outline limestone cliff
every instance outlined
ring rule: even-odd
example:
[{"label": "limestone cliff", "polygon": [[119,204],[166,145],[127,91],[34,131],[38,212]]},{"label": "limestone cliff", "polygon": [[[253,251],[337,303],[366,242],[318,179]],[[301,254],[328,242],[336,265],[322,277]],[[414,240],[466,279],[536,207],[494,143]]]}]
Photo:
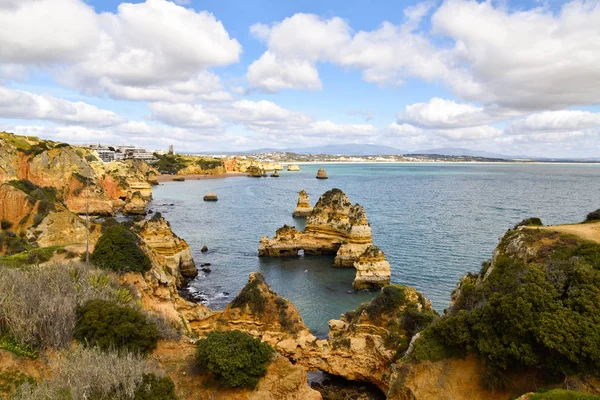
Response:
[{"label": "limestone cliff", "polygon": [[352,286],[357,290],[366,289],[371,289],[375,287],[382,287],[388,285],[390,282],[390,276],[391,272],[390,267],[390,263],[386,260],[383,252],[375,246],[371,245],[362,253],[354,264],[354,268],[356,269],[356,276]]},{"label": "limestone cliff", "polygon": [[[354,267],[360,256],[372,245],[371,230],[363,207],[358,204],[353,205],[341,189],[332,189],[323,194],[307,218],[306,227],[301,233],[294,228],[286,226],[277,230],[275,237],[271,240],[266,237],[261,238],[259,250],[259,256],[267,256],[272,257],[297,255],[299,250],[304,250],[305,255],[336,254],[333,267]],[[366,264],[358,264],[364,268],[357,283],[358,287],[380,287],[389,281],[389,263],[381,262],[369,269]],[[366,255],[365,263],[369,262]],[[366,273],[367,269],[371,272]]]},{"label": "limestone cliff", "polygon": [[175,277],[177,281],[177,285],[181,285],[185,278],[193,278],[199,274],[192,257],[189,245],[172,231],[169,223],[158,212],[149,220],[143,220],[140,224],[140,229],[138,234],[146,246],[151,250],[150,254],[153,259],[153,263],[167,268],[170,274]]},{"label": "limestone cliff", "polygon": [[297,205],[293,213],[293,217],[307,217],[312,212],[313,208],[310,203],[309,196],[305,190],[301,190],[299,193]]},{"label": "limestone cliff", "polygon": [[94,151],[33,137],[19,136],[0,131],[0,184],[12,180],[27,180],[38,186],[55,188],[57,197],[64,203],[68,210],[80,215],[89,210],[89,214],[102,215],[113,214],[131,201],[134,193],[139,192],[144,204],[151,199],[151,183],[155,183],[157,172],[144,162],[131,160],[104,164]]}]

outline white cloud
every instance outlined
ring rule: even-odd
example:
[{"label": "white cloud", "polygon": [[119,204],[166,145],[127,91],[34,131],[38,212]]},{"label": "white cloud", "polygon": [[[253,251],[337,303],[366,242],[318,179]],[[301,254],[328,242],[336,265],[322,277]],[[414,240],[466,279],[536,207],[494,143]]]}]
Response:
[{"label": "white cloud", "polygon": [[261,23],[258,23],[251,25],[249,29],[251,35],[257,39],[262,40],[267,40],[269,36],[270,30],[270,28],[266,25]]},{"label": "white cloud", "polygon": [[219,118],[205,109],[202,105],[196,104],[179,104],[160,102],[158,103],[150,103],[149,107],[152,113],[151,117],[173,126],[193,128],[215,128],[219,126],[221,122]]},{"label": "white cloud", "polygon": [[547,111],[530,115],[525,118],[512,122],[507,129],[507,133],[516,134],[524,134],[532,132],[545,132],[568,131],[600,127],[600,113],[595,113],[587,111],[571,110],[561,110],[559,111]]},{"label": "white cloud", "polygon": [[399,124],[395,122],[388,126],[385,130],[389,136],[402,137],[409,136],[407,137],[414,136],[418,136],[424,133],[423,129],[409,124]]},{"label": "white cloud", "polygon": [[256,61],[251,64],[248,69],[247,77],[251,88],[256,88],[273,93],[285,89],[321,90],[322,86],[317,70],[314,64],[306,60],[296,59],[280,59],[273,53],[267,51]]},{"label": "white cloud", "polygon": [[87,125],[92,126],[112,126],[123,122],[125,120],[113,112],[108,110],[104,110],[92,105],[82,102],[73,102],[47,95],[39,95],[19,90],[14,90],[3,87],[0,87],[0,118],[7,118],[48,120],[62,123]]},{"label": "white cloud", "polygon": [[[600,3],[593,1],[572,1],[563,5],[557,14],[540,7],[524,11],[509,12],[505,7],[494,7],[493,2],[479,2],[463,0],[449,0],[442,4],[432,17],[433,33],[447,36],[455,42],[452,54],[458,71],[470,77],[471,85],[479,88],[469,93],[462,91],[464,81],[455,74],[445,78],[457,93],[468,100],[527,110],[556,109],[585,104],[600,103],[600,10]],[[463,70],[457,65],[466,65]]]},{"label": "white cloud", "polygon": [[461,128],[440,130],[435,131],[438,135],[446,137],[450,139],[459,140],[485,140],[490,139],[497,138],[503,135],[503,130],[491,126],[485,125],[481,125],[483,126],[478,126]]},{"label": "white cloud", "polygon": [[[184,99],[225,98],[225,92],[213,94],[215,77],[205,69],[237,63],[241,52],[241,45],[229,36],[222,23],[206,11],[197,12],[165,0],[147,0],[141,4],[121,3],[115,13],[97,14],[81,0],[38,0],[19,3],[18,7],[0,13],[0,64],[20,64],[32,66],[57,66],[52,70],[60,83],[92,93],[106,92],[113,97],[137,100],[161,100],[180,101]],[[212,79],[205,79],[210,74]]]},{"label": "white cloud", "polygon": [[398,121],[407,123],[422,127],[431,128],[455,128],[481,125],[493,120],[482,108],[469,104],[462,104],[439,98],[431,98],[428,103],[417,103],[406,106],[404,111],[399,113],[397,116]]},{"label": "white cloud", "polygon": [[98,19],[93,9],[81,1],[75,0],[43,0],[9,1],[3,0],[0,15],[0,63],[27,64],[39,65],[70,62],[77,60],[87,53],[89,48],[94,48],[99,42],[99,33]]}]

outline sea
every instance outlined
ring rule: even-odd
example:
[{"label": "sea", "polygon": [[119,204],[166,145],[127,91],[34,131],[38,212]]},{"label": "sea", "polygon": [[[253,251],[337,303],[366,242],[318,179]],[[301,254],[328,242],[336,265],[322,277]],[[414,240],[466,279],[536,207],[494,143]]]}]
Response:
[{"label": "sea", "polygon": [[[161,213],[170,222],[174,232],[189,243],[197,266],[209,264],[210,272],[201,272],[186,288],[195,299],[216,310],[224,308],[245,285],[251,272],[260,271],[272,289],[295,304],[306,324],[317,337],[327,335],[329,321],[373,298],[377,292],[353,292],[352,286],[355,270],[332,268],[333,256],[301,256],[290,258],[259,258],[257,250],[261,236],[272,237],[277,229],[285,224],[304,229],[305,220],[292,217],[300,189],[307,190],[313,206],[323,192],[333,188],[342,189],[352,202],[363,205],[372,229],[373,243],[382,249],[391,264],[391,282],[414,287],[432,301],[433,306],[440,314],[449,304],[451,293],[464,273],[479,271],[483,261],[490,259],[499,239],[506,231],[525,218],[538,216],[546,225],[581,222],[588,212],[600,208],[600,164],[450,163],[368,163],[364,164],[303,164],[299,172],[280,171],[280,177],[253,178],[244,176],[162,183],[153,189],[152,211]],[[218,202],[205,202],[202,197],[209,192],[218,193]],[[318,181],[315,177],[319,168],[325,169],[330,179]],[[206,253],[200,252],[203,246],[209,247]]]}]

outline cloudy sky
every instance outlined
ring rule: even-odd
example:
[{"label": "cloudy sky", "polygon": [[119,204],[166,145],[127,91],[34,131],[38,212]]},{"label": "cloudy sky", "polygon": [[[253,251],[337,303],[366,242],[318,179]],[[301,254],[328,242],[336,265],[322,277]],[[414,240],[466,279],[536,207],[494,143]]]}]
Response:
[{"label": "cloudy sky", "polygon": [[340,143],[369,143],[393,146],[408,151],[442,147],[463,147],[513,155],[572,157],[600,156],[600,1],[514,1],[482,2],[454,0],[424,2],[308,0],[289,1],[271,0],[154,0],[123,2],[112,0],[0,0],[0,130],[77,143],[139,144],[156,150],[172,144],[180,151],[244,150],[265,147],[298,147]]}]

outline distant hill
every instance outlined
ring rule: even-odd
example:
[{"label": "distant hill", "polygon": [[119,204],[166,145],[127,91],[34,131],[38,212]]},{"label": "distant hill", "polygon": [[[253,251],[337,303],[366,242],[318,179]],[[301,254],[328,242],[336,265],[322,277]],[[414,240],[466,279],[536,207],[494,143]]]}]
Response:
[{"label": "distant hill", "polygon": [[474,157],[497,158],[507,159],[522,158],[528,158],[524,156],[509,156],[490,152],[467,149],[468,148],[436,148],[434,149],[422,150],[410,152],[410,154],[434,154],[450,156],[469,156]]},{"label": "distant hill", "polygon": [[338,145],[329,145],[298,148],[274,149],[260,149],[248,151],[246,153],[282,152],[287,152],[301,154],[317,154],[340,155],[359,155],[363,156],[370,155],[393,155],[407,153],[404,151],[393,147],[380,145],[368,144],[340,144]]}]

